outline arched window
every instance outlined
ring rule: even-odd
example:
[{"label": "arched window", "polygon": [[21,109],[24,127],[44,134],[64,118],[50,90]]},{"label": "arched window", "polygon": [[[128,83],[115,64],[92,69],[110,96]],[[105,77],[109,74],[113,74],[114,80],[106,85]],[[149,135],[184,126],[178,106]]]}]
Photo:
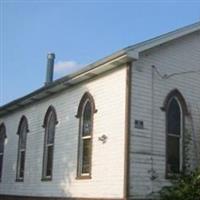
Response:
[{"label": "arched window", "polygon": [[21,119],[19,124],[17,133],[19,137],[18,142],[18,155],[17,164],[17,168],[16,173],[17,171],[16,177],[16,181],[23,181],[24,177],[25,165],[26,146],[27,135],[28,129],[28,124],[27,120],[25,116],[24,115]]},{"label": "arched window", "polygon": [[170,173],[179,173],[182,169],[182,110],[179,102],[178,99],[173,97],[169,103],[167,113],[167,172]]},{"label": "arched window", "polygon": [[96,112],[94,101],[92,97],[89,93],[85,93],[82,98],[80,102],[78,110],[77,115],[80,121],[79,134],[79,139],[78,158],[78,162],[77,177],[80,178],[91,178],[91,172],[92,160],[91,156],[92,152],[92,143],[93,123],[93,116],[94,112]]},{"label": "arched window", "polygon": [[50,180],[52,179],[53,165],[53,159],[54,143],[55,131],[55,127],[57,123],[57,119],[56,112],[53,106],[50,106],[47,111],[45,116],[44,121],[43,127],[45,128],[44,143],[43,161],[42,180]]},{"label": "arched window", "polygon": [[167,176],[180,173],[183,169],[184,161],[183,155],[184,155],[183,151],[184,151],[183,145],[184,127],[184,116],[188,113],[186,103],[183,97],[179,91],[177,90],[173,90],[167,97],[164,103],[164,107],[163,108],[166,112],[166,164],[166,168]]},{"label": "arched window", "polygon": [[0,127],[0,182],[2,177],[3,163],[4,150],[4,146],[6,135],[6,129],[4,124],[1,124]]}]

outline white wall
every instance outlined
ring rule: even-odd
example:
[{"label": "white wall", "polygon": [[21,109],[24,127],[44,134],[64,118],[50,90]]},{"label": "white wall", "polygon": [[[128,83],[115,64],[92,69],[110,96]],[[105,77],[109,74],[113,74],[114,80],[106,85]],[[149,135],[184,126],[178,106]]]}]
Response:
[{"label": "white wall", "polygon": [[[0,119],[0,121],[5,123],[7,131],[7,138],[4,157],[2,182],[0,184],[0,194],[44,196],[55,196],[88,197],[121,198],[123,195],[124,169],[124,143],[125,117],[126,67],[121,67],[118,69],[108,73],[86,83],[80,84],[57,95],[30,106],[22,110],[18,111]],[[92,158],[92,179],[86,180],[76,180],[77,157],[79,124],[79,120],[75,117],[80,100],[82,96],[87,90],[93,95],[98,112],[94,114],[94,128]],[[45,113],[50,105],[54,106],[56,110],[59,122],[56,128],[53,173],[53,180],[49,182],[42,182],[41,179],[43,152],[44,130],[42,126]],[[25,167],[25,173],[24,182],[15,182],[16,174],[17,149],[18,137],[16,134],[19,122],[22,115],[27,117],[30,131],[27,138],[27,145]],[[104,134],[108,137],[107,143],[103,144],[97,138]]]},{"label": "white wall", "polygon": [[[190,161],[193,168],[196,164],[197,160],[200,164],[200,150],[199,146],[200,142],[200,73],[191,73],[174,76],[166,80],[160,78],[157,73],[154,73],[154,77],[152,82],[152,65],[155,65],[156,67],[162,75],[176,73],[193,70],[200,70],[200,33],[198,32],[163,45],[143,53],[138,61],[133,63],[132,78],[131,130],[130,161],[130,196],[136,198],[147,198],[151,193],[159,190],[164,185],[168,184],[165,178],[165,147],[166,143],[165,136],[165,112],[161,111],[160,107],[162,107],[167,94],[172,90],[176,88],[182,93],[187,103],[189,111],[192,113],[193,119],[194,134],[192,134],[193,142],[190,148]],[[142,130],[134,128],[134,120],[138,120],[144,120],[144,129]],[[153,167],[158,178],[153,181],[150,178],[152,174],[148,172],[151,170],[151,159],[153,159]],[[188,130],[191,130],[191,117],[186,118],[186,125]],[[198,157],[195,156],[196,144],[198,144]]]}]

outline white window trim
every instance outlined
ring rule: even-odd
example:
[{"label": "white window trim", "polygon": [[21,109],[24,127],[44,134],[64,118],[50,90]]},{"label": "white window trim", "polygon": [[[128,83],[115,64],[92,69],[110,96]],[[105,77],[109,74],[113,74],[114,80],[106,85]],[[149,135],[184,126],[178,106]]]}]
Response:
[{"label": "white window trim", "polygon": [[[48,143],[48,139],[49,127],[49,123],[51,122],[49,122],[52,116],[52,115],[56,114],[52,111],[48,114],[48,119],[45,129],[45,138],[44,147],[43,158],[42,175],[42,180],[51,180],[53,175],[53,154],[52,157],[52,174],[50,175],[46,175],[47,173],[47,169],[48,153],[48,149],[51,145],[53,149],[52,155],[53,153],[54,155],[54,145],[55,141],[54,141],[50,143]],[[55,125],[54,136],[54,140],[55,140],[56,124]]]},{"label": "white window trim", "polygon": [[[25,170],[26,154],[26,150],[27,134],[27,123],[26,121],[22,121],[21,125],[19,125],[23,127],[20,127],[19,138],[18,147],[18,151],[17,166],[16,180],[19,181],[23,181],[24,179],[25,174]],[[24,170],[23,177],[20,176],[21,164],[21,154],[23,151],[25,155],[24,156]],[[25,147],[23,148],[21,148],[22,139],[22,135],[20,135],[24,132],[22,131],[26,131],[25,140]]]},{"label": "white window trim", "polygon": [[78,176],[82,177],[86,176],[90,176],[90,173],[92,172],[88,173],[83,173],[83,141],[89,139],[91,140],[92,138],[92,133],[90,133],[90,135],[83,136],[83,116],[85,109],[85,107],[89,101],[90,105],[91,103],[89,99],[85,99],[87,100],[84,102],[81,114],[81,118],[80,131],[80,137],[79,135],[80,140],[79,145],[80,145],[79,150],[79,155],[78,166],[79,164],[78,169]]},{"label": "white window trim", "polygon": [[171,97],[171,98],[168,103],[168,105],[170,105],[172,100],[175,99],[177,102],[179,106],[180,110],[180,135],[179,135],[172,133],[167,133],[167,137],[168,136],[179,138],[179,163],[180,161],[179,168],[180,173],[183,169],[183,109],[181,104],[179,100],[176,96],[175,96]]}]

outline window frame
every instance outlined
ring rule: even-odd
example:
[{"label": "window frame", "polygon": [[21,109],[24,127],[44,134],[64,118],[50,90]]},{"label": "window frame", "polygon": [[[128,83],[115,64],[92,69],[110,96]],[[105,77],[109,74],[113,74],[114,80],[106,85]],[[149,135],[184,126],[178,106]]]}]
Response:
[{"label": "window frame", "polygon": [[[96,111],[94,100],[92,96],[89,92],[86,92],[81,99],[79,105],[76,117],[79,119],[79,127],[78,142],[78,146],[77,165],[77,175],[76,179],[91,179],[92,177],[92,157],[93,139],[94,121],[94,113],[98,112]],[[83,173],[83,164],[82,166],[83,160],[83,144],[84,140],[87,140],[90,139],[90,161],[89,172],[87,173]],[[83,136],[83,127],[84,113],[87,103],[90,103],[91,109],[91,131],[90,135]]]},{"label": "window frame", "polygon": [[[43,154],[42,171],[42,176],[41,180],[44,181],[51,181],[53,177],[53,171],[54,149],[55,141],[56,125],[58,124],[56,112],[55,108],[51,105],[47,110],[47,112],[46,112],[43,124],[44,132],[44,137]],[[48,143],[48,133],[50,133],[49,129],[50,123],[52,121],[50,121],[53,116],[54,122],[54,130],[53,141],[52,143]],[[51,166],[51,174],[49,175],[47,175],[48,167],[48,159],[49,147],[52,147],[52,151]]]},{"label": "window frame", "polygon": [[[183,121],[184,117],[183,116],[183,111],[182,106],[179,100],[176,96],[172,96],[169,101],[168,103],[168,107],[166,113],[166,169],[167,177],[172,177],[181,173],[183,169],[183,126],[184,128]],[[176,173],[172,172],[170,173],[168,170],[168,159],[167,161],[168,155],[168,144],[169,140],[168,137],[178,138],[179,142],[179,172]],[[179,107],[180,113],[180,133],[179,135],[171,133],[169,133],[168,128],[168,122],[169,120],[168,116],[170,105],[171,104],[174,99],[177,103]]]},{"label": "window frame", "polygon": [[[27,134],[29,131],[27,118],[24,116],[22,116],[19,124],[17,133],[18,137],[18,144],[17,155],[16,172],[16,182],[23,182],[24,180],[25,174],[25,170],[26,154],[26,150],[27,138]],[[25,129],[25,143],[24,148],[21,148],[21,144],[22,136],[23,136],[22,134]],[[23,170],[23,176],[20,176],[22,164],[21,166],[21,160],[22,162],[21,158],[22,152],[24,153]]]},{"label": "window frame", "polygon": [[3,139],[2,143],[3,145],[2,152],[0,152],[0,156],[2,157],[0,165],[1,165],[0,178],[0,182],[2,182],[3,169],[4,157],[5,141],[7,137],[6,134],[6,127],[4,123],[3,123],[1,124],[0,125],[0,135],[1,133],[1,129],[2,131],[3,136],[2,139],[3,137],[2,141]]},{"label": "window frame", "polygon": [[[180,173],[184,171],[185,167],[185,149],[184,144],[185,126],[185,117],[189,116],[190,113],[189,112],[187,106],[187,104],[183,96],[179,90],[177,89],[173,89],[166,97],[161,108],[161,110],[165,112],[165,120],[166,126],[165,124],[166,134],[166,145],[165,167],[165,178],[167,179],[171,179],[175,177],[180,175]],[[180,111],[181,128],[180,126],[180,130],[181,139],[180,148],[181,148],[180,155],[180,169],[181,169],[179,173],[170,173],[169,174],[167,164],[168,166],[167,157],[168,137],[168,120],[167,122],[169,104],[170,102],[174,97],[179,105]]]}]

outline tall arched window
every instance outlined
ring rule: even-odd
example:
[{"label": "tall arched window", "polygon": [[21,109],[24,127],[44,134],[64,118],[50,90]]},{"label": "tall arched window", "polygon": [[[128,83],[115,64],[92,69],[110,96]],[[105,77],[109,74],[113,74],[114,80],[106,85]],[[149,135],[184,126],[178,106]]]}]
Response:
[{"label": "tall arched window", "polygon": [[28,124],[27,120],[25,116],[24,115],[21,119],[19,124],[17,133],[19,137],[18,142],[18,154],[16,176],[16,181],[23,181],[24,177],[25,165],[26,146],[27,135],[28,129]]},{"label": "tall arched window", "polygon": [[94,101],[92,97],[89,93],[85,93],[82,98],[79,105],[77,116],[78,117],[80,121],[79,134],[79,139],[78,158],[78,162],[77,177],[80,178],[91,178],[92,156],[91,158],[92,150],[92,143],[93,123],[93,116],[94,112],[96,112]]},{"label": "tall arched window", "polygon": [[54,143],[55,131],[55,127],[57,123],[57,119],[56,112],[53,106],[50,106],[47,111],[45,116],[44,121],[43,127],[45,128],[44,143],[43,161],[42,180],[50,180],[52,179],[53,165],[53,161]]},{"label": "tall arched window", "polygon": [[6,135],[6,129],[4,124],[1,124],[0,127],[0,182],[2,177],[3,164],[4,150],[4,146]]},{"label": "tall arched window", "polygon": [[166,164],[166,168],[167,176],[180,173],[183,169],[184,163],[184,156],[183,158],[184,152],[183,138],[184,134],[184,118],[187,113],[188,113],[186,104],[184,99],[180,92],[177,90],[173,90],[167,97],[164,104],[164,109],[166,112]]},{"label": "tall arched window", "polygon": [[168,106],[167,115],[167,171],[170,173],[179,173],[182,169],[182,111],[181,106],[177,98],[173,97],[170,101]]}]

